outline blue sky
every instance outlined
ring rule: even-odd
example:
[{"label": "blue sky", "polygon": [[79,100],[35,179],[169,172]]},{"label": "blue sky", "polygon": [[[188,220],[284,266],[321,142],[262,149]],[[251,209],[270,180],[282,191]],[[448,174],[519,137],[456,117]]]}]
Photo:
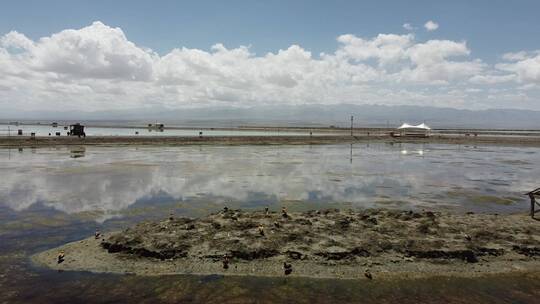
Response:
[{"label": "blue sky", "polygon": [[409,104],[470,109],[503,108],[540,109],[540,1],[384,1],[305,1],[102,1],[21,1],[0,3],[0,96],[0,107],[14,111],[33,110],[61,107],[67,110],[126,109],[151,107],[172,108],[215,106],[246,106],[290,104]]},{"label": "blue sky", "polygon": [[466,40],[474,55],[491,61],[505,53],[520,50],[532,50],[540,48],[540,1],[505,1],[501,0],[449,1],[342,1],[299,0],[295,1],[210,1],[206,0],[192,1],[105,1],[101,0],[85,1],[4,1],[0,15],[0,33],[16,30],[34,39],[69,28],[80,28],[98,20],[110,26],[122,28],[132,41],[162,53],[168,52],[171,48],[186,46],[194,48],[207,49],[218,41],[229,47],[251,45],[253,51],[259,54],[298,44],[315,54],[332,51],[336,46],[335,38],[343,33],[369,37],[382,33],[395,33],[406,32],[401,26],[407,22],[419,28],[428,20],[436,20],[441,26],[435,33],[417,32],[419,38],[433,38],[442,37],[453,40]]}]

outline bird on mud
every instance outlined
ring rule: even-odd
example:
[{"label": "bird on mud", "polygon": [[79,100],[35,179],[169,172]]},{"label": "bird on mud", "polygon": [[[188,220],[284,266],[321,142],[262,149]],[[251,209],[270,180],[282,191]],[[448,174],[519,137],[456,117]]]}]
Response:
[{"label": "bird on mud", "polygon": [[262,224],[260,226],[259,224],[258,231],[261,236],[265,236],[264,227]]},{"label": "bird on mud", "polygon": [[284,218],[288,218],[289,216],[287,212],[287,208],[286,207],[282,207],[282,217]]},{"label": "bird on mud", "polygon": [[60,251],[58,254],[57,259],[57,263],[60,264],[60,263],[64,262],[65,258],[65,255],[64,251]]},{"label": "bird on mud", "polygon": [[228,269],[229,267],[229,257],[226,255],[224,255],[223,259],[222,263],[223,261],[223,269]]},{"label": "bird on mud", "polygon": [[283,264],[284,272],[285,275],[288,275],[292,273],[292,265],[288,263],[284,262]]},{"label": "bird on mud", "polygon": [[369,269],[366,269],[364,273],[365,277],[371,280],[373,279],[373,277]]}]

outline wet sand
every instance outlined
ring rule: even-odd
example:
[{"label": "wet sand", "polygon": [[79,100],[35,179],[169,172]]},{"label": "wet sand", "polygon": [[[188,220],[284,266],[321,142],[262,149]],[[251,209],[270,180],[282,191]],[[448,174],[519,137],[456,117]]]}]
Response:
[{"label": "wet sand", "polygon": [[346,135],[302,136],[212,136],[205,137],[157,136],[89,136],[85,138],[62,136],[40,137],[32,138],[25,136],[0,137],[0,147],[36,147],[82,145],[124,146],[129,145],[169,145],[173,146],[184,145],[282,145],[330,144],[343,143],[377,142],[400,143],[429,143],[452,144],[520,146],[540,147],[540,137],[526,136],[478,136],[434,135],[428,138],[400,137],[395,138],[387,135],[364,135],[351,136]]},{"label": "wet sand", "polygon": [[[35,264],[55,269],[145,275],[185,274],[282,277],[287,276],[319,278],[358,279],[421,278],[447,276],[454,277],[473,277],[495,274],[538,273],[540,269],[540,222],[525,215],[454,214],[424,211],[374,210],[353,211],[332,209],[289,214],[286,218],[279,212],[227,210],[196,219],[173,217],[156,222],[143,222],[123,231],[108,233],[98,239],[91,237],[36,254],[31,258]],[[66,255],[65,261],[57,264],[57,254],[62,249]],[[290,263],[292,272],[286,275],[282,263]],[[227,270],[223,267],[225,259],[229,262]],[[264,235],[260,234],[259,225],[263,227]]]}]

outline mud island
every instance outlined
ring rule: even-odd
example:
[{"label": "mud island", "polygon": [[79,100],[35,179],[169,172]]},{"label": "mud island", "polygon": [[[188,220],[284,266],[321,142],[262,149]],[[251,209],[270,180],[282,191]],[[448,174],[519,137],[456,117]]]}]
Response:
[{"label": "mud island", "polygon": [[[109,233],[74,242],[34,255],[32,259],[35,263],[55,269],[147,275],[182,274],[207,274],[273,276],[296,276],[320,278],[367,279],[427,277],[434,276],[474,276],[514,272],[540,272],[540,222],[524,215],[457,214],[442,212],[371,209],[355,211],[334,209],[291,213],[286,210],[272,211],[225,210],[196,219],[171,216],[161,221],[143,222],[119,232]],[[58,263],[57,256],[62,250],[65,255],[63,261]]]}]

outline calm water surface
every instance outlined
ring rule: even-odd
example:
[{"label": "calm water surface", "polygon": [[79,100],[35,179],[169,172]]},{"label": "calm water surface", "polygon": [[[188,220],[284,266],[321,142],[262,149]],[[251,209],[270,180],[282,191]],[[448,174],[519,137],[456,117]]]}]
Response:
[{"label": "calm water surface", "polygon": [[494,213],[527,212],[527,202],[523,193],[536,187],[540,169],[540,153],[536,148],[401,144],[378,144],[316,146],[260,146],[110,147],[95,147],[0,149],[0,288],[5,302],[35,302],[39,303],[81,301],[102,302],[127,302],[134,297],[144,302],[316,302],[325,303],[335,301],[386,303],[445,302],[462,301],[465,296],[469,302],[534,303],[540,294],[539,278],[515,278],[508,276],[472,280],[463,279],[416,280],[404,282],[370,282],[300,279],[237,278],[177,276],[153,278],[68,272],[59,273],[30,266],[28,258],[32,253],[91,235],[96,228],[106,231],[119,229],[145,219],[162,218],[172,212],[189,216],[200,216],[220,209],[224,206],[259,209],[267,206],[276,209],[284,205],[293,210],[333,207],[344,208],[387,207],[391,208],[466,211]]},{"label": "calm water surface", "polygon": [[[302,131],[280,130],[275,129],[259,131],[253,130],[222,130],[172,129],[157,130],[153,129],[132,127],[128,128],[108,127],[102,127],[96,126],[94,127],[85,127],[85,132],[87,136],[179,136],[194,137],[199,136],[199,132],[202,131],[204,136],[277,136],[281,135],[294,136],[308,136],[310,131],[309,129]],[[0,124],[0,136],[17,136],[18,130],[22,130],[24,136],[30,136],[30,133],[36,133],[36,136],[55,136],[56,132],[60,132],[62,136],[66,136],[68,130],[64,130],[64,126],[53,127],[49,125],[6,125]],[[332,135],[332,133],[326,132],[313,132],[312,136],[327,135]]]}]

